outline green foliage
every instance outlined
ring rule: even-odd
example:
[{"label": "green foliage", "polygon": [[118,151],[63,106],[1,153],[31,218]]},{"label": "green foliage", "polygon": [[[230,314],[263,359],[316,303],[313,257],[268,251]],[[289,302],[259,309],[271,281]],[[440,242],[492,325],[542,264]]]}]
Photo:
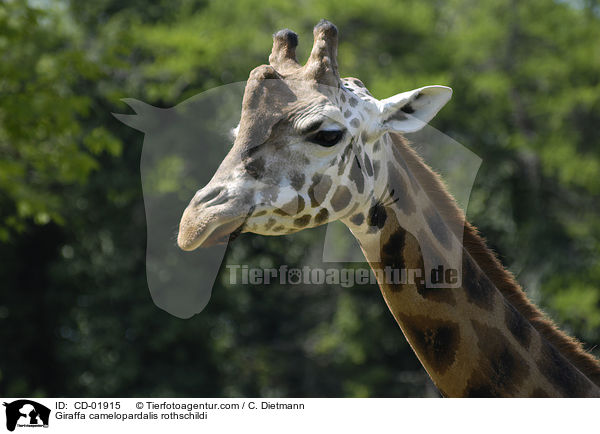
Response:
[{"label": "green foliage", "polygon": [[0,5],[0,99],[0,148],[2,155],[0,162],[0,189],[3,193],[0,227],[0,239],[6,241],[13,231],[25,231],[27,219],[40,225],[52,221],[63,225],[66,217],[62,211],[61,185],[83,184],[92,171],[99,168],[98,161],[81,146],[82,141],[95,155],[107,150],[114,155],[119,155],[119,141],[105,127],[97,126],[93,130],[81,120],[92,118],[93,98],[80,91],[85,85],[90,86],[102,76],[102,70],[87,56],[83,43],[69,27],[58,5],[50,9],[38,9],[21,2],[8,2]]},{"label": "green foliage", "polygon": [[[484,158],[469,206],[469,218],[480,227],[492,246],[537,301],[565,328],[591,346],[600,345],[600,200],[600,149],[597,127],[600,123],[600,20],[595,2],[434,0],[294,2],[269,0],[217,1],[186,0],[146,2],[140,0],[58,1],[50,2],[4,1],[0,7],[0,341],[6,350],[0,361],[0,395],[16,395],[341,396],[419,396],[431,393],[431,386],[388,311],[376,287],[335,288],[229,285],[224,270],[206,311],[188,321],[177,320],[155,307],[147,291],[145,272],[145,225],[139,169],[142,135],[116,121],[109,113],[127,110],[119,100],[130,96],[164,108],[172,106],[201,91],[247,78],[250,69],[267,61],[273,31],[289,26],[300,34],[299,59],[307,59],[313,25],[325,16],[340,28],[339,64],[342,74],[361,78],[377,98],[432,83],[453,86],[454,98],[432,124]],[[324,237],[323,229],[274,238],[245,235],[229,249],[228,261],[252,266],[305,265],[307,250]],[[149,185],[158,192],[172,192],[179,183],[183,162],[175,157],[161,161]]]}]

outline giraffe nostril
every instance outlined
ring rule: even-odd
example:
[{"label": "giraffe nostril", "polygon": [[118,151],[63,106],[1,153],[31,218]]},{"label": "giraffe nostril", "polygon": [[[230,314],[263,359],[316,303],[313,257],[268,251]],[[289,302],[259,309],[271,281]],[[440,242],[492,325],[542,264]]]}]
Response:
[{"label": "giraffe nostril", "polygon": [[224,187],[217,187],[206,191],[202,190],[197,193],[193,201],[194,205],[206,205],[210,206],[220,204],[225,202],[228,200],[228,196]]}]

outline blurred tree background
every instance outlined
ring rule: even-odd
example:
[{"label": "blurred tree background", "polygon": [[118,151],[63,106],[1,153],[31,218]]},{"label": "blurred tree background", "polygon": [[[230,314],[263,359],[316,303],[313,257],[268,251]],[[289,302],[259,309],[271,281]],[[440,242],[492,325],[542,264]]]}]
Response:
[{"label": "blurred tree background", "polygon": [[[273,32],[287,26],[300,34],[299,59],[306,59],[312,44],[312,26],[325,16],[340,28],[339,60],[341,75],[360,77],[378,99],[427,84],[445,84],[454,88],[454,97],[432,124],[483,158],[467,214],[534,299],[568,332],[580,338],[597,355],[600,336],[600,5],[597,0],[490,0],[414,0],[367,2],[353,0],[280,2],[272,0],[213,1],[203,0],[98,0],[94,2],[6,0],[0,4],[0,394],[6,396],[437,396],[375,287],[336,288],[230,285],[221,278],[205,311],[189,320],[180,320],[155,307],[148,293],[145,271],[146,228],[139,169],[143,135],[112,118],[111,112],[128,112],[120,98],[133,97],[160,107],[171,107],[204,90],[245,79],[252,68],[267,61]],[[244,235],[228,249],[237,263],[302,265],[304,251],[325,234],[321,228],[283,237]]]}]

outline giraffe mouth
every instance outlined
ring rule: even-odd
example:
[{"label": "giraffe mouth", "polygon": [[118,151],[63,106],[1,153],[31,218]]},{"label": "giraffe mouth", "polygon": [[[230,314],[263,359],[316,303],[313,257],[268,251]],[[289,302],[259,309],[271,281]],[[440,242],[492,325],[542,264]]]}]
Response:
[{"label": "giraffe mouth", "polygon": [[182,219],[182,224],[179,231],[177,243],[182,250],[189,251],[199,248],[209,247],[226,244],[236,239],[242,232],[248,219],[254,211],[254,206],[246,214],[238,217],[221,219],[213,217],[212,221],[205,225],[183,224],[185,218]]},{"label": "giraffe mouth", "polygon": [[216,222],[209,224],[203,228],[196,228],[191,234],[184,228],[180,229],[178,237],[178,244],[181,249],[187,251],[191,251],[200,248],[210,247],[225,244],[229,241],[233,241],[242,231],[245,221],[245,216],[224,222]]},{"label": "giraffe mouth", "polygon": [[212,247],[212,246],[225,244],[229,241],[233,241],[241,232],[245,219],[243,219],[240,223],[240,219],[237,219],[231,222],[226,223],[216,228],[202,241],[198,245],[198,247]]}]

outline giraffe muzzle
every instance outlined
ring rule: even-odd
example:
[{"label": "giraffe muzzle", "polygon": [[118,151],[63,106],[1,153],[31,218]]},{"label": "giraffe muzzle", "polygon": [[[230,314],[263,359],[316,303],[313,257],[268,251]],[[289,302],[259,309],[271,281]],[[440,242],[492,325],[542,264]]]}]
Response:
[{"label": "giraffe muzzle", "polygon": [[245,222],[253,210],[239,197],[231,197],[226,188],[222,187],[210,188],[206,187],[196,193],[196,194],[182,215],[180,222],[177,243],[182,250],[190,251],[200,247],[209,247],[226,243],[234,239],[242,230]]},{"label": "giraffe muzzle", "polygon": [[195,210],[188,207],[184,212],[180,224],[177,241],[178,246],[183,250],[190,251],[200,247],[209,247],[227,243],[230,239],[232,234],[238,235],[241,231],[246,219],[245,215],[240,216],[196,215]]}]

